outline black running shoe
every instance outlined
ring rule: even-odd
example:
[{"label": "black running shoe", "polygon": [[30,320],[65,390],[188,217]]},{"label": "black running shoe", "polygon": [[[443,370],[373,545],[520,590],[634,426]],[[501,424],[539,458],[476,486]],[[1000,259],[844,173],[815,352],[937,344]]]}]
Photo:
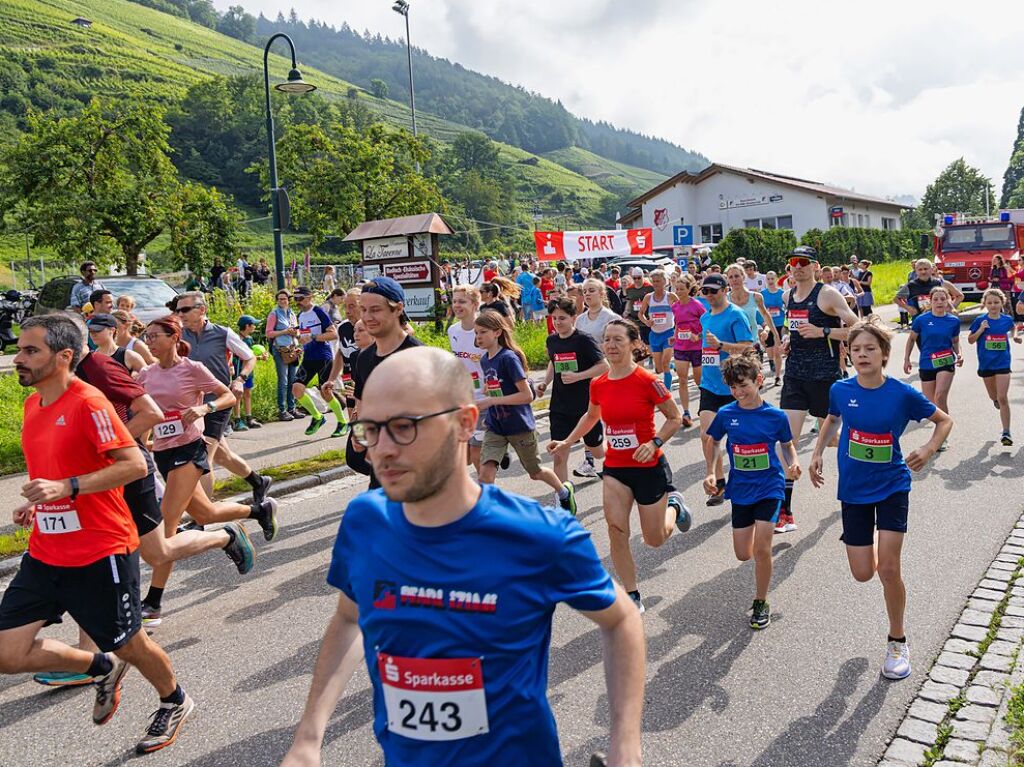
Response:
[{"label": "black running shoe", "polygon": [[188,520],[180,523],[175,530],[178,533],[194,530],[199,531],[204,531],[204,526],[192,520]]},{"label": "black running shoe", "polygon": [[151,753],[171,745],[175,740],[180,729],[185,720],[192,712],[195,706],[193,699],[186,692],[182,704],[161,703],[160,707],[153,714],[145,735],[137,744],[135,751],[139,754]]},{"label": "black running shoe", "polygon": [[715,494],[709,497],[706,502],[706,506],[711,507],[722,505],[724,502],[725,488],[722,486],[718,486]]},{"label": "black running shoe", "polygon": [[510,463],[510,455],[506,452],[503,456],[499,464],[500,469],[505,470],[509,469]]},{"label": "black running shoe", "polygon": [[765,628],[771,623],[770,608],[769,603],[764,600],[758,600],[754,599],[750,621],[750,627],[755,630],[760,630]]},{"label": "black running shoe", "polygon": [[266,499],[269,490],[273,483],[273,478],[268,475],[258,475],[259,483],[257,487],[253,489],[253,502],[257,505],[262,505]]},{"label": "black running shoe", "polygon": [[261,504],[259,515],[257,520],[263,532],[264,537],[267,542],[273,541],[277,536],[279,530],[277,519],[277,514],[278,502],[273,498],[269,498]]},{"label": "black running shoe", "polygon": [[634,591],[628,592],[628,595],[633,602],[636,606],[639,612],[642,614],[645,612],[645,608],[642,602],[641,596],[639,591]]}]

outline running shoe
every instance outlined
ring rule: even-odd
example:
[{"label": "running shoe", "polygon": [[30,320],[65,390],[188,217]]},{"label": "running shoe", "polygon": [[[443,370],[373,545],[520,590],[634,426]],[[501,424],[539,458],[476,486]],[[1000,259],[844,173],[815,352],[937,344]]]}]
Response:
[{"label": "running shoe", "polygon": [[500,470],[507,470],[510,465],[510,455],[506,452],[499,463]]},{"label": "running shoe", "polygon": [[787,532],[785,518],[785,514],[780,514],[777,520],[774,530],[774,534],[779,534]]},{"label": "running shoe", "polygon": [[159,707],[153,714],[145,735],[136,746],[136,753],[141,754],[150,753],[169,746],[174,742],[181,727],[185,720],[192,712],[195,706],[194,702],[186,692],[182,704],[161,703]]},{"label": "running shoe", "polygon": [[784,520],[785,526],[784,532],[789,532],[794,531],[798,529],[794,518],[792,514],[787,512],[783,512],[785,513],[780,514],[780,518]]},{"label": "running shoe", "polygon": [[141,617],[143,626],[153,628],[162,624],[162,615],[161,608],[156,608],[143,601],[141,611]]},{"label": "running shoe", "polygon": [[176,527],[176,532],[180,533],[193,530],[201,531],[205,530],[204,526],[190,519],[182,522]]},{"label": "running shoe", "polygon": [[948,440],[944,440],[940,447],[939,446],[938,452],[944,452],[948,450],[949,449],[949,445]]},{"label": "running shoe", "polygon": [[305,436],[313,436],[326,422],[326,417],[321,416],[317,419],[312,420],[310,425],[305,430]]},{"label": "running shoe", "polygon": [[888,679],[895,680],[904,679],[910,675],[911,669],[908,644],[904,642],[888,641],[887,653],[881,674]]},{"label": "running shoe", "polygon": [[689,411],[684,411],[682,417],[682,424],[684,428],[692,427],[693,423],[692,416]]},{"label": "running shoe", "polygon": [[253,500],[256,505],[261,505],[266,499],[267,494],[274,481],[272,477],[268,475],[258,475],[259,482],[259,486],[253,490]]},{"label": "running shoe", "polygon": [[725,489],[723,486],[719,486],[714,494],[709,497],[706,502],[706,506],[710,507],[722,505],[724,502]]},{"label": "running shoe", "polygon": [[235,564],[239,573],[243,575],[251,571],[255,560],[255,552],[253,544],[248,534],[242,525],[237,522],[230,522],[224,527],[231,539],[224,550],[227,555]]},{"label": "running shoe", "polygon": [[260,511],[257,520],[263,532],[264,537],[267,542],[273,541],[277,536],[279,529],[277,519],[278,502],[273,498],[269,498],[260,505]]},{"label": "running shoe", "polygon": [[95,683],[99,679],[86,674],[81,674],[73,672],[43,672],[33,675],[33,681],[41,685],[48,686],[61,687],[80,686]]},{"label": "running shoe", "polygon": [[1001,444],[1004,446],[1013,446],[1013,441],[1011,437],[1009,432],[1003,432],[1001,439]]},{"label": "running shoe", "polygon": [[573,516],[577,516],[577,509],[574,484],[571,482],[567,481],[562,483],[562,485],[567,491],[568,495],[564,498],[559,498],[559,505]]},{"label": "running shoe", "polygon": [[641,615],[645,612],[645,608],[642,602],[641,596],[639,591],[634,591],[628,592],[628,595],[637,607],[637,608]]},{"label": "running shoe", "polygon": [[262,423],[257,420],[252,416],[248,416],[245,420],[247,424],[250,429],[258,429],[262,427]]},{"label": "running shoe", "polygon": [[573,475],[579,477],[595,478],[598,477],[598,473],[593,462],[585,460],[581,465],[573,470]]},{"label": "running shoe", "polygon": [[236,431],[241,432],[250,430],[244,419],[238,418],[235,422],[232,427]]},{"label": "running shoe", "polygon": [[780,377],[776,376],[774,380],[774,386],[779,388],[782,384],[782,380]]},{"label": "running shoe", "polygon": [[231,422],[228,422],[225,427],[223,437],[227,437],[231,436],[234,432]]},{"label": "running shoe", "polygon": [[93,713],[93,722],[98,725],[103,725],[109,722],[119,706],[122,686],[122,680],[129,668],[128,664],[110,653],[113,664],[112,670],[96,682],[96,692]]},{"label": "running shoe", "polygon": [[686,505],[681,494],[674,491],[668,495],[668,505],[675,510],[675,524],[678,530],[683,533],[687,532],[692,526],[692,516],[690,511]]},{"label": "running shoe", "polygon": [[292,407],[289,411],[294,419],[302,419],[308,417],[308,414],[303,410],[297,407]]},{"label": "running shoe", "polygon": [[282,422],[290,422],[296,419],[289,411],[285,410],[280,412],[278,416],[278,420]]},{"label": "running shoe", "polygon": [[607,767],[607,756],[602,752],[595,752],[591,757],[589,767]]},{"label": "running shoe", "polygon": [[347,435],[349,428],[349,424],[346,422],[339,422],[337,425],[335,430],[331,433],[331,438],[337,438],[344,437]]},{"label": "running shoe", "polygon": [[770,608],[768,601],[755,599],[753,603],[750,621],[750,627],[755,630],[760,630],[765,628],[771,623]]}]

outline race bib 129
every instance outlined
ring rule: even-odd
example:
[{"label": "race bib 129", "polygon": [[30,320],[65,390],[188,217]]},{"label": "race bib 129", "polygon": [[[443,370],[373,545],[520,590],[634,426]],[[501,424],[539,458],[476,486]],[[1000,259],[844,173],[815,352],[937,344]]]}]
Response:
[{"label": "race bib 129", "polygon": [[441,741],[458,740],[486,733],[489,729],[481,658],[449,659],[405,658],[378,652],[378,669],[382,686],[389,731],[407,738],[425,741]]},{"label": "race bib 129", "polygon": [[165,439],[180,436],[184,434],[184,425],[179,411],[164,411],[164,420],[154,426],[153,431],[155,437]]}]

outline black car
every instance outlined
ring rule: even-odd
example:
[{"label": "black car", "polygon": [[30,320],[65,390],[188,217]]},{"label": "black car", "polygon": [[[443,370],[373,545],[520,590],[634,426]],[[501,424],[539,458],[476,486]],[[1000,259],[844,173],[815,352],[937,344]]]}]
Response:
[{"label": "black car", "polygon": [[[115,302],[118,296],[125,294],[132,296],[136,302],[134,313],[139,320],[145,323],[170,314],[165,304],[177,295],[177,291],[162,279],[149,275],[138,276],[111,276],[99,278],[98,282],[113,294]],[[81,281],[81,277],[66,275],[49,280],[41,289],[33,313],[37,315],[61,311],[70,307],[72,287]]]}]

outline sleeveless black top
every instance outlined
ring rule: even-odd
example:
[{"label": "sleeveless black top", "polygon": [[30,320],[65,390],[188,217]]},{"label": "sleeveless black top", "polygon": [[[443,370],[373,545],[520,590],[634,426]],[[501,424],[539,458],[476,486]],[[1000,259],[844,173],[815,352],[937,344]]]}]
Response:
[{"label": "sleeveless black top", "polygon": [[825,338],[804,338],[795,330],[799,325],[808,323],[818,327],[838,328],[841,324],[840,318],[825,314],[818,306],[818,297],[823,286],[818,282],[804,301],[795,301],[794,296],[795,291],[790,293],[787,306],[787,321],[790,331],[790,353],[786,362],[786,374],[794,379],[812,381],[834,381],[840,378],[839,357],[839,343]]}]

